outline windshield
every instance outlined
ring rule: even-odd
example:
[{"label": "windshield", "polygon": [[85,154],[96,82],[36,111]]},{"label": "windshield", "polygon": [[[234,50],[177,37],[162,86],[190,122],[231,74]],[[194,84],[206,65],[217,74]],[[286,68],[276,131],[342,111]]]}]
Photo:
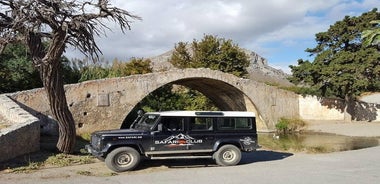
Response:
[{"label": "windshield", "polygon": [[150,130],[154,125],[159,116],[160,115],[149,114],[145,114],[139,121],[139,122],[135,124],[134,129],[145,130]]}]

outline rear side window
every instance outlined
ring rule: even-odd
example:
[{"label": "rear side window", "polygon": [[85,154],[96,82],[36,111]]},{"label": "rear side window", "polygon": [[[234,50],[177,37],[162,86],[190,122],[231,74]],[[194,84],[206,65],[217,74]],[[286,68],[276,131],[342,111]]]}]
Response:
[{"label": "rear side window", "polygon": [[237,117],[234,117],[230,118],[219,118],[218,121],[218,130],[248,130],[252,129],[252,122],[251,118],[243,118]]},{"label": "rear side window", "polygon": [[209,131],[213,130],[213,120],[216,118],[206,117],[196,117],[191,119],[191,124],[190,129],[193,131]]}]

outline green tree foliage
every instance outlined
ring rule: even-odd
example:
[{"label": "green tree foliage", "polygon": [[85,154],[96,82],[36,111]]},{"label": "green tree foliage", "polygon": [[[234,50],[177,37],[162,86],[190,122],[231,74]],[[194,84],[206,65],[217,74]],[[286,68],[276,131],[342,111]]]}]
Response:
[{"label": "green tree foliage", "polygon": [[81,77],[81,72],[78,67],[74,65],[72,61],[70,61],[67,57],[63,56],[64,57],[61,57],[62,68],[62,72],[64,83],[65,84],[69,84],[78,83]]},{"label": "green tree foliage", "polygon": [[374,27],[363,31],[362,36],[364,46],[377,45],[379,45],[380,47],[380,20],[375,20],[370,22],[373,26]]},{"label": "green tree foliage", "polygon": [[[81,73],[81,77],[79,81],[81,82],[89,80],[101,79],[102,78],[121,77],[138,74],[142,74],[151,73],[152,69],[150,65],[151,61],[148,59],[137,58],[133,58],[131,61],[127,62],[123,62],[116,59],[113,62],[111,66],[103,66],[101,65],[105,63],[99,63],[95,65],[90,66],[80,66]],[[82,61],[76,61],[81,65]]]},{"label": "green tree foliage", "polygon": [[38,87],[42,87],[42,83],[39,77],[38,71],[33,68],[30,57],[27,51],[26,47],[21,44],[9,44],[0,56],[0,93],[11,92],[23,90],[30,89]]},{"label": "green tree foliage", "polygon": [[147,112],[152,111],[157,111],[178,110],[219,110],[209,99],[199,92],[195,90],[192,90],[182,86],[165,85],[151,93],[141,101],[140,105],[140,109],[142,109]]},{"label": "green tree foliage", "polygon": [[[8,44],[5,48],[3,52],[0,56],[0,93],[4,93],[25,90],[42,87],[42,83],[38,71],[33,66],[30,55],[27,49],[24,44],[18,43],[13,44]],[[63,76],[65,84],[74,83],[78,82],[80,75],[80,71],[71,66],[70,67],[70,62],[66,57],[62,57],[61,61],[63,65]]]},{"label": "green tree foliage", "polygon": [[314,48],[309,48],[305,51],[316,57],[313,62],[302,60],[298,60],[298,66],[290,66],[293,74],[290,79],[293,83],[313,88],[317,90],[321,96],[333,96],[342,98],[348,101],[363,92],[380,91],[380,55],[379,48],[375,46],[369,46],[367,47],[362,44],[361,35],[362,32],[372,27],[371,21],[380,19],[380,14],[376,9],[365,13],[358,17],[352,17],[346,16],[343,20],[338,21],[325,32],[316,33],[316,38],[317,46]]},{"label": "green tree foliage", "polygon": [[209,68],[215,70],[219,70],[224,72],[233,74],[239,77],[245,77],[249,74],[246,69],[249,66],[250,62],[248,57],[242,49],[238,47],[238,45],[233,43],[232,40],[227,40],[223,38],[219,38],[215,36],[209,35],[205,35],[201,41],[194,40],[190,46],[188,43],[180,42],[175,46],[175,50],[170,60],[173,65],[179,68]]},{"label": "green tree foliage", "polygon": [[128,115],[123,122],[121,128],[129,128],[131,124],[137,117],[137,111],[141,109],[147,112],[161,111],[174,110],[208,110],[206,111],[221,110],[214,105],[212,101],[201,93],[195,90],[189,89],[183,86],[172,85],[168,84],[161,87],[156,90],[148,95],[138,104],[134,108]]},{"label": "green tree foliage", "polygon": [[152,72],[151,61],[150,59],[145,59],[145,60],[141,58],[133,58],[131,61],[127,62],[121,62],[115,59],[111,68],[111,71],[109,75],[113,77],[120,76],[126,76],[138,74],[143,74],[150,73]]}]

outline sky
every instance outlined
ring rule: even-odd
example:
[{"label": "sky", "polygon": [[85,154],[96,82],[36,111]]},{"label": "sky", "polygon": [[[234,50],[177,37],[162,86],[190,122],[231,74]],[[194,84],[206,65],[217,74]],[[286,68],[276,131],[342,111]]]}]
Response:
[{"label": "sky", "polygon": [[[175,44],[179,42],[191,42],[195,39],[199,41],[206,35],[213,35],[221,38],[230,39],[241,47],[255,52],[267,59],[269,65],[285,72],[290,73],[289,65],[296,65],[299,58],[313,60],[304,49],[316,47],[315,33],[327,31],[329,27],[346,16],[359,16],[363,13],[380,7],[380,0],[258,0],[138,0],[110,0],[110,4],[126,10],[142,18],[142,20],[131,20],[131,30],[123,34],[115,23],[107,23],[111,30],[106,31],[106,35],[96,40],[103,54],[102,58],[111,61],[115,59],[127,61],[133,57],[146,58],[162,54],[174,48]],[[74,49],[69,47],[64,54],[70,58],[84,59],[84,56]]]}]

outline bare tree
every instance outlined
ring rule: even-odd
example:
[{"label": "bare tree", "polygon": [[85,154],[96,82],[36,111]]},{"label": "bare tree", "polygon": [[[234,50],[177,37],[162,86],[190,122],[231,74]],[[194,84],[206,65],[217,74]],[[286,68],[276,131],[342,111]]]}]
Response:
[{"label": "bare tree", "polygon": [[101,52],[95,41],[94,37],[105,35],[105,31],[109,28],[103,20],[116,22],[120,27],[123,33],[130,28],[130,20],[142,18],[131,14],[127,11],[116,7],[111,7],[108,0],[4,0],[0,0],[0,54],[7,44],[18,41],[22,41],[27,45],[33,60],[33,64],[38,70],[48,97],[51,111],[57,120],[59,125],[59,139],[57,145],[58,150],[65,153],[70,153],[74,151],[76,133],[74,120],[72,115],[68,108],[63,83],[60,58],[64,52],[67,45],[71,45],[75,47],[90,58],[97,59]]}]

